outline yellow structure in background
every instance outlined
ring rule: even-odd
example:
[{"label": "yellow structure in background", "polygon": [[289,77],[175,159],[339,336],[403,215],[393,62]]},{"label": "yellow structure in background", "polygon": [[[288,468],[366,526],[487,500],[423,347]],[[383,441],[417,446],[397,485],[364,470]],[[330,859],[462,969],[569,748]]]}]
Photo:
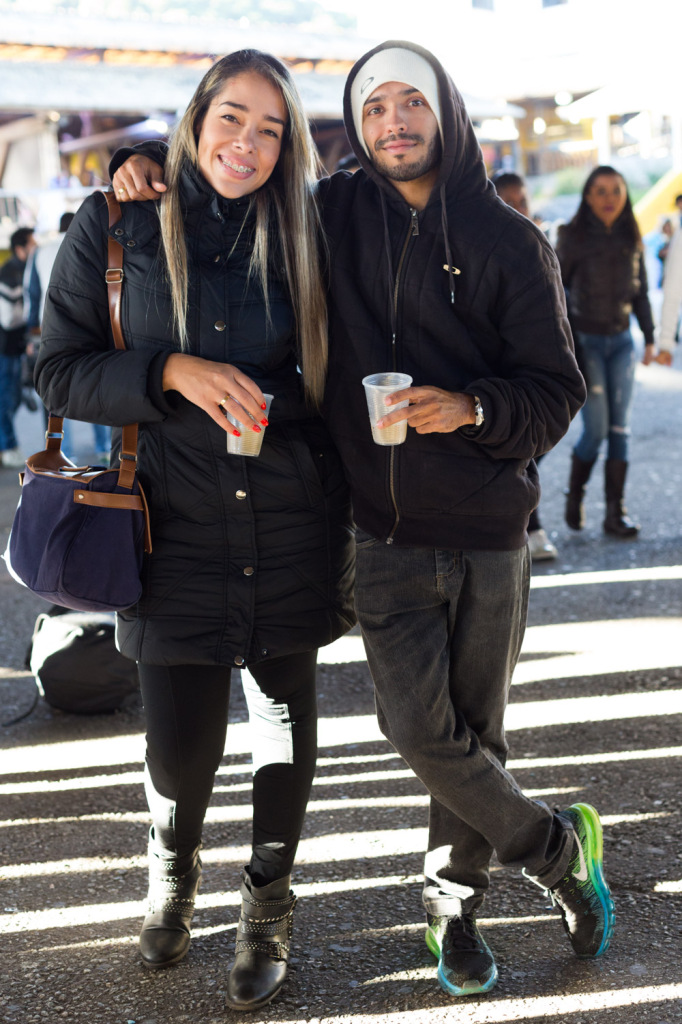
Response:
[{"label": "yellow structure in background", "polygon": [[682,171],[676,168],[670,168],[656,183],[634,206],[634,212],[642,235],[646,235],[657,228],[662,217],[672,215],[675,210],[675,197],[682,193]]}]

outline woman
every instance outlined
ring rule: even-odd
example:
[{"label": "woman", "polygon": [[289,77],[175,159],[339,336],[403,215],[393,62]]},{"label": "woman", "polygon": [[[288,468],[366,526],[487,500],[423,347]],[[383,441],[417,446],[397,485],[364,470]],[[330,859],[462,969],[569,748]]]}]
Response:
[{"label": "woman", "polygon": [[588,395],[583,411],[583,432],[573,452],[565,514],[566,522],[572,529],[581,530],[584,524],[583,501],[586,485],[603,441],[608,438],[605,478],[606,512],[603,524],[604,532],[622,539],[636,537],[640,528],[628,516],[622,501],[628,465],[629,426],[636,358],[629,323],[633,311],[645,337],[644,364],[648,364],[654,356],[654,328],[648,297],[643,245],[623,176],[610,166],[599,166],[587,177],[578,211],[570,223],[559,230],[557,253],[568,298],[568,309],[580,362],[588,384]]},{"label": "woman", "polygon": [[[117,638],[121,652],[138,661],[147,722],[146,789],[151,813],[149,910],[139,938],[143,962],[152,969],[175,963],[187,953],[191,918],[201,873],[199,851],[204,815],[224,748],[231,667],[249,666],[252,679],[244,683],[251,717],[262,725],[254,760],[252,857],[244,872],[236,957],[228,985],[228,1005],[253,1010],[269,1001],[284,983],[293,906],[290,875],[316,762],[315,670],[317,649],[350,629],[353,553],[348,497],[339,461],[315,409],[323,392],[326,363],[326,318],[318,254],[319,225],[311,195],[317,168],[309,129],[290,75],[277,59],[253,50],[222,58],[203,78],[175,133],[168,156],[168,187],[159,212],[153,204],[126,203],[113,233],[125,247],[122,322],[128,351],[112,349],[104,277],[108,229],[103,196],[86,199],[60,250],[50,289],[36,376],[38,392],[53,413],[115,425],[140,422],[139,473],[152,514],[153,554],[146,560],[142,601],[118,616]],[[226,454],[226,431],[266,428],[258,459]],[[275,395],[267,425],[264,392]],[[232,413],[242,426],[234,429],[224,413]]]}]

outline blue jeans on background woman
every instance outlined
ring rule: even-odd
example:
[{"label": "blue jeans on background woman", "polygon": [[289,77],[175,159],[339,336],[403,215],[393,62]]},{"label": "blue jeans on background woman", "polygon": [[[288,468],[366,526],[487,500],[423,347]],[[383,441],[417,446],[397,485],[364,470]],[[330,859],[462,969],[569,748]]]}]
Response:
[{"label": "blue jeans on background woman", "polygon": [[587,400],[582,410],[583,432],[574,449],[566,505],[565,521],[572,529],[579,530],[584,526],[583,500],[587,483],[603,442],[608,440],[605,473],[606,514],[602,525],[606,533],[625,539],[637,536],[640,528],[627,515],[623,502],[625,480],[627,472],[630,431],[630,417],[634,388],[636,353],[631,333],[629,329],[610,336],[576,332],[576,344],[580,350],[580,363],[586,376]]}]

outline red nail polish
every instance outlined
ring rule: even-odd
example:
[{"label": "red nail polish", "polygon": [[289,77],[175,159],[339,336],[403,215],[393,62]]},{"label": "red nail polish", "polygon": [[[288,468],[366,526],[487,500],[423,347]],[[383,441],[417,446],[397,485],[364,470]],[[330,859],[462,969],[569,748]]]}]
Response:
[{"label": "red nail polish", "polygon": [[241,432],[238,430],[234,428],[232,432],[234,436],[239,437],[241,436]]},{"label": "red nail polish", "polygon": [[265,410],[267,407],[267,403],[265,402],[264,401],[261,405],[261,409]]},{"label": "red nail polish", "polygon": [[265,418],[260,421],[260,423],[264,426],[268,426],[269,422],[266,418]]},{"label": "red nail polish", "polygon": [[253,424],[252,429],[255,432],[261,432],[261,428],[259,425],[255,424]]}]

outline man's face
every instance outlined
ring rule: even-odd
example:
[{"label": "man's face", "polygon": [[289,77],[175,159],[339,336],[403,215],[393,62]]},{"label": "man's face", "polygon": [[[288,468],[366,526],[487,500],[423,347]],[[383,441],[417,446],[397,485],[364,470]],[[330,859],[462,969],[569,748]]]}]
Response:
[{"label": "man's face", "polygon": [[498,189],[498,194],[505,204],[527,217],[530,216],[529,206],[527,193],[525,187],[520,185],[508,185]]},{"label": "man's face", "polygon": [[436,117],[422,93],[405,83],[389,82],[381,85],[374,90],[363,106],[362,132],[372,163],[379,172],[390,180],[400,182],[416,180],[430,172],[438,165],[441,155],[440,133]]}]

